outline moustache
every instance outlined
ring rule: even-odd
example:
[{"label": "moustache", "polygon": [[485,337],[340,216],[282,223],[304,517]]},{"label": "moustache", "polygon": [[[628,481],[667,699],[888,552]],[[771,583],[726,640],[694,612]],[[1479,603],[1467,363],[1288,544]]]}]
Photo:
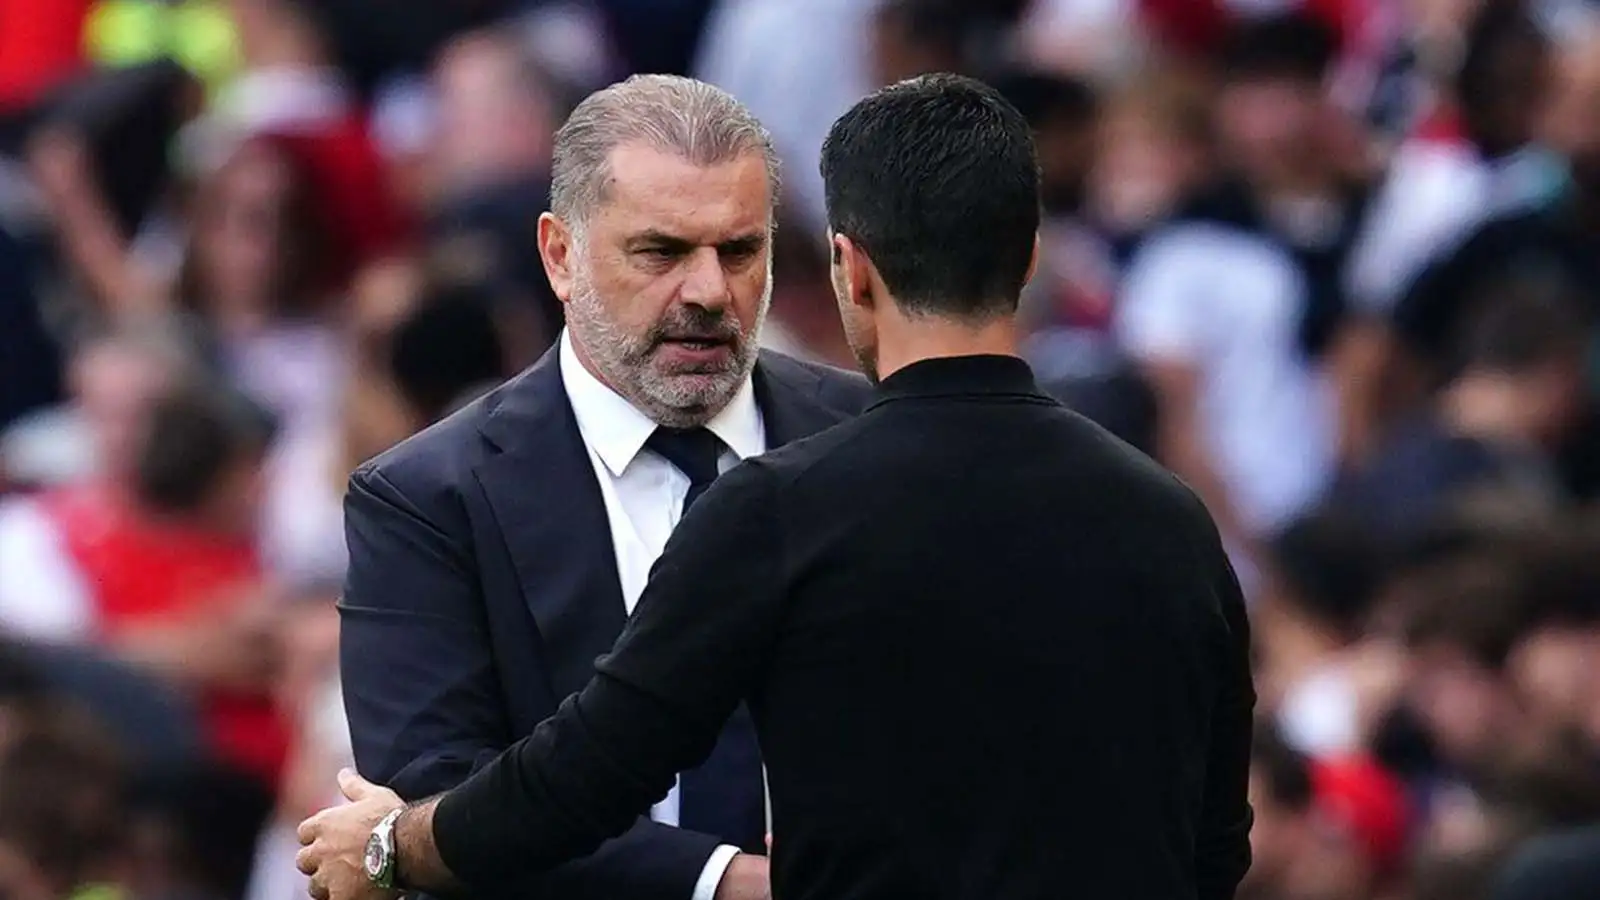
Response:
[{"label": "moustache", "polygon": [[697,308],[688,308],[683,311],[659,322],[650,330],[649,341],[652,346],[671,341],[696,341],[737,344],[743,337],[736,323],[723,313],[713,313]]}]

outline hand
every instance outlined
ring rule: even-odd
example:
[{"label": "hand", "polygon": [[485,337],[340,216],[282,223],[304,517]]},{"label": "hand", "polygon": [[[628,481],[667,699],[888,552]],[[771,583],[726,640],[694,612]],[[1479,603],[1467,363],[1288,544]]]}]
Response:
[{"label": "hand", "polygon": [[339,773],[339,787],[349,803],[324,810],[301,823],[297,832],[303,848],[296,857],[297,868],[311,879],[309,893],[315,900],[389,900],[399,896],[399,891],[388,891],[374,885],[367,875],[363,863],[367,843],[373,829],[386,815],[405,804],[394,792],[366,781],[347,768]]},{"label": "hand", "polygon": [[771,900],[768,860],[763,856],[741,853],[734,857],[725,871],[714,894],[714,900]]},{"label": "hand", "polygon": [[68,128],[53,126],[43,130],[29,141],[26,153],[29,170],[37,187],[52,201],[76,197],[92,183],[91,160],[88,148],[80,135]]}]

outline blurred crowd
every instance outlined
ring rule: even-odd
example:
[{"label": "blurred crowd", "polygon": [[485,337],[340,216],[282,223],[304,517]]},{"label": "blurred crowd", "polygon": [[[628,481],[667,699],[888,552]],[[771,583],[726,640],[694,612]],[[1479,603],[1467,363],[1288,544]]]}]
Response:
[{"label": "blurred crowd", "polygon": [[1589,511],[1600,477],[1600,5],[1568,0],[0,0],[0,893],[12,900],[293,900],[305,889],[293,866],[293,823],[333,799],[333,773],[350,758],[337,678],[337,596],[344,568],[341,496],[350,470],[537,359],[562,326],[533,244],[553,132],[577,97],[632,72],[689,73],[729,89],[769,126],[785,165],[768,347],[848,365],[829,286],[817,152],[831,121],[871,88],[926,71],[962,71],[995,83],[1035,125],[1046,187],[1042,265],[1025,298],[1030,363],[1061,399],[1164,462],[1205,497],[1249,592],[1259,660],[1252,900],[1579,900],[1600,896],[1600,514]]}]

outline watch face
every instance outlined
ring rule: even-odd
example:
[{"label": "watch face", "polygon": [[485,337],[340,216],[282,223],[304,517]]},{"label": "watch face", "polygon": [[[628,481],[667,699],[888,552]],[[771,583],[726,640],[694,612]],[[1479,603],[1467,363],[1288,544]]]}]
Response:
[{"label": "watch face", "polygon": [[382,876],[385,868],[385,858],[383,843],[379,836],[375,834],[370,836],[366,845],[364,857],[364,868],[368,877],[375,880]]}]

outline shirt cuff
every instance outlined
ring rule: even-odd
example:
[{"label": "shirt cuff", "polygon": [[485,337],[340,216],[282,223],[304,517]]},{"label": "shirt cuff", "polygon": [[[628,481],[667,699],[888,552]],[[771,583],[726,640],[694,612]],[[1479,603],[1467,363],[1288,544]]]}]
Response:
[{"label": "shirt cuff", "polygon": [[695,885],[691,900],[713,900],[720,882],[732,860],[740,852],[738,848],[728,845],[720,845],[712,853]]}]

